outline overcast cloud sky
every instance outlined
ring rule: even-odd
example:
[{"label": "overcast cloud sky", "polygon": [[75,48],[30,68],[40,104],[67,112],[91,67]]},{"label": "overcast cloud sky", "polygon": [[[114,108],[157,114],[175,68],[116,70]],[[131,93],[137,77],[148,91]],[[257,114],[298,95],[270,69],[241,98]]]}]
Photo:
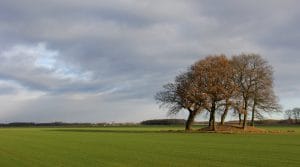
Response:
[{"label": "overcast cloud sky", "polygon": [[[299,84],[300,58],[299,54],[300,42],[300,1],[294,0],[267,0],[263,1],[255,0],[244,1],[236,0],[217,1],[211,0],[113,0],[49,0],[0,0],[0,122],[28,121],[39,122],[65,121],[70,122],[127,122],[132,121],[136,122],[147,119],[166,118],[166,110],[159,109],[153,98],[154,94],[161,89],[162,85],[173,80],[174,76],[185,69],[195,61],[211,54],[224,53],[228,55],[251,52],[260,54],[272,64],[275,70],[275,90],[284,109],[300,106],[300,89]],[[178,118],[184,116],[183,112]]]}]

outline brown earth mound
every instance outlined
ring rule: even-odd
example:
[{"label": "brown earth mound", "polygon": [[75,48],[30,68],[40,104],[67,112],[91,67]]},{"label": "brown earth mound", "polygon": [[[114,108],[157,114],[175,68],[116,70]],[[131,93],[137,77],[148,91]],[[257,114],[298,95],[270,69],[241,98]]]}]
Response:
[{"label": "brown earth mound", "polygon": [[[167,132],[184,133],[216,133],[233,134],[237,134],[235,133],[242,134],[249,134],[247,133],[256,134],[273,134],[290,133],[295,131],[290,131],[272,130],[268,130],[254,127],[250,126],[247,126],[246,129],[243,129],[243,127],[239,125],[217,125],[215,131],[212,131],[209,127],[205,127],[200,129],[195,129],[187,131],[183,130],[168,130]],[[167,131],[160,131],[162,132],[166,132]]]},{"label": "brown earth mound", "polygon": [[200,132],[207,132],[224,133],[281,133],[281,131],[272,131],[258,128],[250,126],[247,126],[244,130],[242,126],[236,125],[217,125],[215,131],[212,131],[209,127],[205,127],[198,130]]},{"label": "brown earth mound", "polygon": [[198,130],[198,131],[202,132],[219,132],[236,133],[243,133],[247,132],[252,133],[265,133],[269,131],[262,129],[260,129],[255,127],[249,126],[246,127],[246,129],[242,129],[244,128],[238,125],[217,125],[215,131],[212,131],[209,127],[205,127]]}]

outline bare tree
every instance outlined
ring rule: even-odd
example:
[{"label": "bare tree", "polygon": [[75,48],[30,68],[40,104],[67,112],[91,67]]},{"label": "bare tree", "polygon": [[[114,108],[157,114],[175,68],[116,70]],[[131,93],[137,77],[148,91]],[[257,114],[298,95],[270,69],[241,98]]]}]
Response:
[{"label": "bare tree", "polygon": [[255,118],[263,119],[263,113],[269,113],[267,114],[274,112],[281,112],[281,107],[278,103],[278,99],[273,90],[272,87],[268,87],[259,91],[255,91],[255,92],[252,103],[251,110],[252,115],[251,120],[251,126],[255,126],[254,125]]},{"label": "bare tree", "polygon": [[274,93],[273,88],[273,72],[272,68],[260,55],[254,54],[242,54],[238,56],[233,56],[232,61],[233,66],[236,70],[236,74],[237,82],[239,86],[240,90],[240,96],[243,101],[242,106],[243,104],[243,113],[239,113],[244,115],[243,123],[243,127],[246,128],[248,111],[251,107],[252,118],[251,119],[251,125],[254,126],[255,113],[260,114],[261,111],[267,112],[272,111],[280,111],[280,106],[278,105],[277,98]]},{"label": "bare tree", "polygon": [[205,103],[204,99],[201,94],[198,94],[198,91],[195,85],[192,74],[190,71],[188,71],[177,76],[174,83],[170,83],[163,86],[163,90],[157,93],[155,97],[155,98],[161,105],[162,106],[167,107],[169,110],[169,115],[171,115],[178,114],[182,109],[186,109],[189,113],[188,120],[187,118],[185,130],[191,130],[191,126],[194,121],[196,115],[201,112],[201,111],[204,107]]},{"label": "bare tree", "polygon": [[254,126],[254,123],[255,115],[262,116],[262,112],[279,112],[281,107],[279,106],[277,97],[276,96],[273,89],[273,70],[271,66],[264,60],[258,55],[254,55],[252,60],[253,68],[254,82],[252,102],[252,109],[251,126]]},{"label": "bare tree", "polygon": [[298,123],[298,121],[300,118],[300,108],[295,108],[291,110],[287,110],[286,109],[285,114],[287,118],[290,122],[291,123]]},{"label": "bare tree", "polygon": [[242,113],[241,112],[241,110],[237,110],[239,111],[239,117],[241,117],[241,113],[242,114],[244,115],[243,125],[244,129],[246,126],[247,116],[247,112],[250,101],[252,94],[252,88],[254,85],[253,81],[254,79],[252,75],[251,66],[250,61],[252,57],[251,55],[241,55],[239,56],[235,56],[232,58],[232,62],[233,66],[236,70],[237,71],[236,76],[237,80],[236,80],[239,86],[240,90],[240,95],[243,101],[243,103],[241,103],[242,107],[237,107],[238,109],[243,108],[244,113]]},{"label": "bare tree", "polygon": [[296,123],[298,123],[298,121],[300,118],[300,108],[294,108],[293,110],[293,114],[295,122]]}]

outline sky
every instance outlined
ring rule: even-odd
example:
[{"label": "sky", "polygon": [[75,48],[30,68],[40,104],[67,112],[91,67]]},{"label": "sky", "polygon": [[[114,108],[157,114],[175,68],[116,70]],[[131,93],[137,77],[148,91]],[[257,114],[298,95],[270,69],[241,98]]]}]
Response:
[{"label": "sky", "polygon": [[[186,69],[197,60],[212,54],[219,54],[223,53],[229,56],[244,53],[258,53],[274,67],[275,91],[284,110],[300,106],[300,89],[299,84],[300,58],[299,54],[300,42],[300,1],[294,0],[243,0],[226,0],[222,1],[214,0],[153,0],[70,0],[0,0],[0,122],[4,123],[13,122],[52,122],[56,121],[71,122],[137,122],[149,119],[167,118],[167,109],[160,109],[154,98],[155,93],[162,89],[162,85],[173,81],[174,77]],[[171,118],[182,118],[186,116],[183,110],[178,116]]]}]

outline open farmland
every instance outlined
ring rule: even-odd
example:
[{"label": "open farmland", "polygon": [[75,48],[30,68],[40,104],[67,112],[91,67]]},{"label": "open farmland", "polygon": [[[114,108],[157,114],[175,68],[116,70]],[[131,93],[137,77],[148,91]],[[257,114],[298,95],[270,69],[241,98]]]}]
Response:
[{"label": "open farmland", "polygon": [[294,131],[292,132],[277,134],[237,134],[203,133],[180,133],[168,132],[165,130],[174,129],[183,129],[183,127],[153,126],[148,126],[144,127],[114,127],[80,128],[0,128],[0,166],[232,166],[300,166],[300,127],[263,127],[271,130]]}]

